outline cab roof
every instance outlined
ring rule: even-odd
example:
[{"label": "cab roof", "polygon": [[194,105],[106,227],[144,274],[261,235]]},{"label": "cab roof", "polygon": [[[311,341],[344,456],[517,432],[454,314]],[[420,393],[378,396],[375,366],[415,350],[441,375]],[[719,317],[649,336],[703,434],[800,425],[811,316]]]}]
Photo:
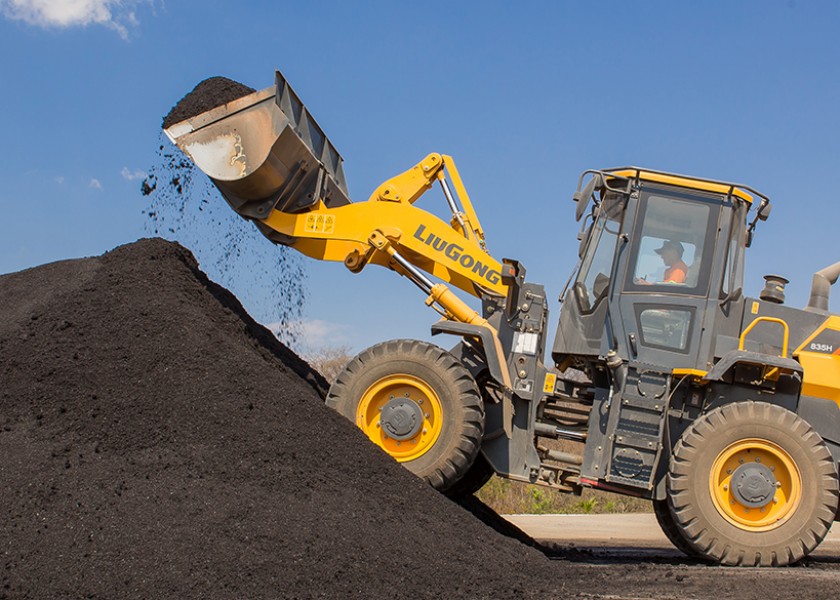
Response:
[{"label": "cab roof", "polygon": [[710,192],[736,196],[752,205],[755,195],[769,201],[765,195],[745,185],[741,184],[682,175],[635,167],[621,167],[604,170],[604,174],[631,179],[636,179]]}]

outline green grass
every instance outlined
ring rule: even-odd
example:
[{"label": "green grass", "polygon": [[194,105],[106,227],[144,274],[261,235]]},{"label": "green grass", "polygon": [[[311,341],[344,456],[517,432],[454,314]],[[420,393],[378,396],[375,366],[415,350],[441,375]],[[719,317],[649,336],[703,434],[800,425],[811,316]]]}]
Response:
[{"label": "green grass", "polygon": [[581,496],[566,494],[548,488],[512,481],[495,476],[475,495],[483,502],[499,514],[594,514],[640,512],[652,512],[651,501],[592,489],[584,489]]}]

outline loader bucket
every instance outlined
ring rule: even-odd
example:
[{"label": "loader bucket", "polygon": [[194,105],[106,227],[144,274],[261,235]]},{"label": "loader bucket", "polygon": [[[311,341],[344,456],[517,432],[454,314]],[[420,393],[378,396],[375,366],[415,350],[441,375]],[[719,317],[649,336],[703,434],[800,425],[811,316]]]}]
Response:
[{"label": "loader bucket", "polygon": [[[233,209],[245,219],[263,219],[274,209],[292,213],[304,211],[321,200],[330,208],[350,203],[343,171],[343,160],[278,70],[275,85],[240,98],[170,126],[165,131],[170,140],[194,162],[197,167],[207,175]],[[293,241],[260,226],[261,231],[274,242],[289,243]]]}]

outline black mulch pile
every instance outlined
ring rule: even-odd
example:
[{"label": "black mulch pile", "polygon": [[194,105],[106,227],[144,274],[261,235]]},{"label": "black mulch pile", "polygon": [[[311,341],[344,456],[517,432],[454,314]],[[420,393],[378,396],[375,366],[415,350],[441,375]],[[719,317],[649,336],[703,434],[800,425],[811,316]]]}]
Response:
[{"label": "black mulch pile", "polygon": [[166,129],[174,124],[190,118],[219,106],[253,93],[254,89],[233,80],[219,76],[214,76],[202,81],[188,94],[177,103],[164,118],[162,128]]},{"label": "black mulch pile", "polygon": [[527,581],[550,565],[542,553],[498,533],[411,475],[367,441],[361,432],[322,403],[325,381],[249,316],[228,291],[206,279],[190,252],[174,243],[151,239],[120,247],[101,257],[60,262],[0,277],[0,543],[0,598],[193,598],[378,597],[419,598],[530,597],[559,589],[555,583]]},{"label": "black mulch pile", "polygon": [[420,481],[373,446],[357,428],[323,405],[324,379],[249,317],[232,294],[207,279],[187,249],[153,238],[121,247],[101,257],[55,263],[0,278],[0,598],[95,599],[430,598],[558,598],[629,597],[739,599],[794,597],[802,599],[836,597],[836,577],[810,568],[756,571],[653,563],[642,556],[578,565],[573,552],[553,562],[537,550],[508,536],[520,535],[474,499],[466,505],[488,525]]}]

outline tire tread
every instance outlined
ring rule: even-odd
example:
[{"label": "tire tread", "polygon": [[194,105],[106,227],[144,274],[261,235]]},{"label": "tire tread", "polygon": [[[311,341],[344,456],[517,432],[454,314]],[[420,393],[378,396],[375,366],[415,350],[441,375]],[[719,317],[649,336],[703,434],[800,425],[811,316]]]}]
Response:
[{"label": "tire tread", "polygon": [[[692,550],[722,564],[740,566],[772,566],[788,564],[801,560],[821,542],[834,520],[840,495],[836,467],[829,451],[819,435],[803,420],[793,413],[779,406],[761,402],[745,401],[723,406],[698,419],[683,435],[674,448],[667,480],[669,506],[677,532],[671,532],[680,535]],[[748,547],[736,540],[728,540],[713,531],[698,506],[692,504],[693,494],[691,488],[693,468],[715,433],[729,426],[737,426],[739,422],[768,423],[800,440],[815,468],[816,481],[822,484],[820,498],[805,528],[797,537],[794,544],[756,549]]]},{"label": "tire tread", "polygon": [[353,358],[338,376],[328,392],[325,402],[328,406],[339,411],[340,405],[351,393],[352,387],[372,366],[397,356],[422,363],[440,374],[449,384],[451,394],[460,404],[465,417],[459,427],[457,443],[447,457],[443,458],[430,473],[425,474],[423,478],[438,490],[445,491],[456,483],[471,467],[480,449],[484,428],[484,406],[476,383],[469,371],[450,353],[439,347],[424,341],[405,339],[398,339],[377,344],[363,351]]}]

